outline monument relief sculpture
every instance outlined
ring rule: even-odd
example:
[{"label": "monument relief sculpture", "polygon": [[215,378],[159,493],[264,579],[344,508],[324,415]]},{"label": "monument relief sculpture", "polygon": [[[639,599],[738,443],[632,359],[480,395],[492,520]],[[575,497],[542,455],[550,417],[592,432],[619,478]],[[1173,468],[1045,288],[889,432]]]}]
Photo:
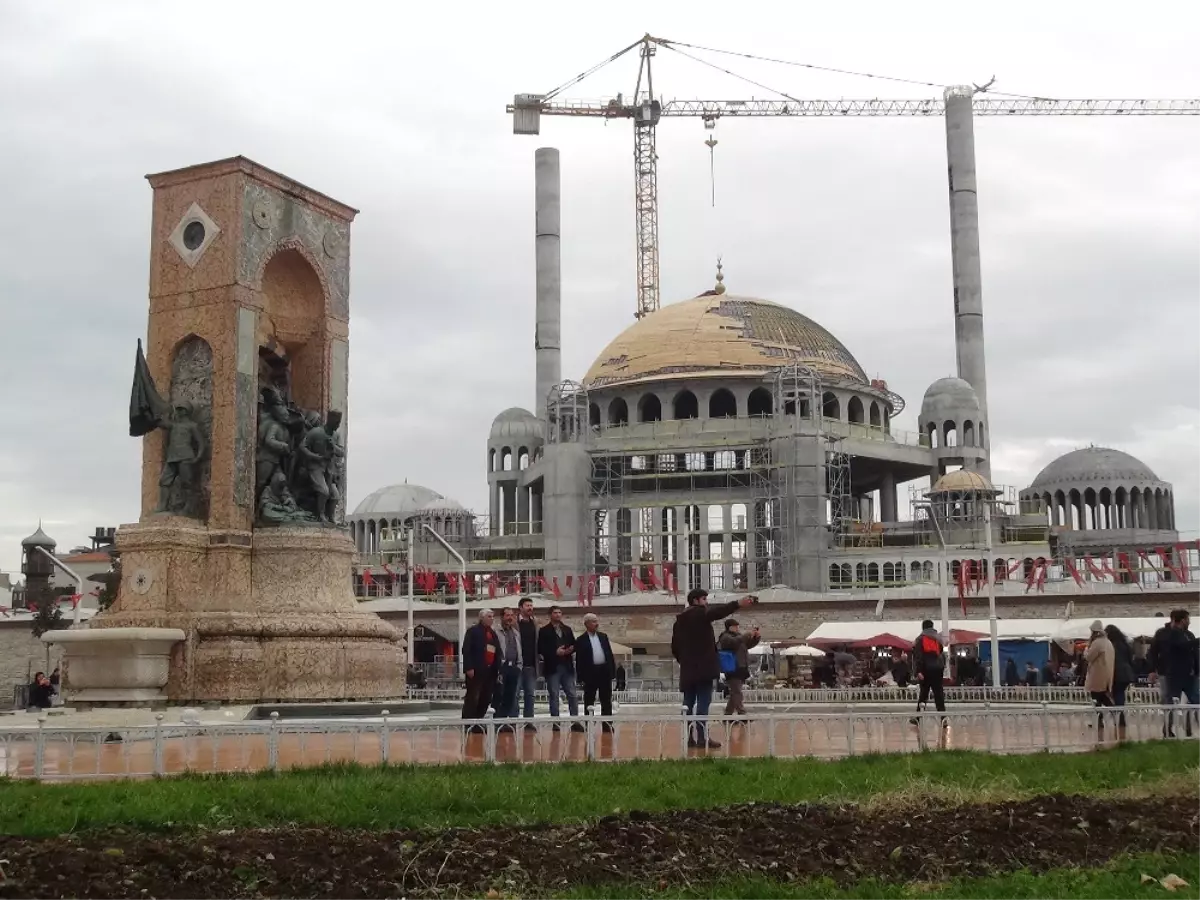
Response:
[{"label": "monument relief sculpture", "polygon": [[336,511],[340,495],[338,490],[339,470],[344,453],[336,436],[341,420],[341,411],[331,409],[324,424],[320,424],[319,414],[309,413],[306,417],[307,430],[300,444],[297,469],[297,487],[311,493],[310,510],[321,524],[336,524]]},{"label": "monument relief sculpture", "polygon": [[282,471],[276,471],[261,493],[258,511],[260,524],[270,524],[274,525],[311,523],[315,520],[312,514],[298,507],[287,484],[287,480]]},{"label": "monument relief sculpture", "polygon": [[291,417],[278,390],[272,386],[262,390],[256,461],[256,496],[261,497],[276,473],[286,472],[288,459],[294,451],[288,426]]},{"label": "monument relief sculpture", "polygon": [[139,437],[159,428],[167,432],[159,483],[159,501],[155,511],[203,519],[202,509],[203,487],[201,477],[201,466],[207,451],[207,444],[200,426],[195,420],[193,404],[182,398],[170,404],[163,400],[152,380],[139,339],[138,343],[130,410],[130,436]]}]

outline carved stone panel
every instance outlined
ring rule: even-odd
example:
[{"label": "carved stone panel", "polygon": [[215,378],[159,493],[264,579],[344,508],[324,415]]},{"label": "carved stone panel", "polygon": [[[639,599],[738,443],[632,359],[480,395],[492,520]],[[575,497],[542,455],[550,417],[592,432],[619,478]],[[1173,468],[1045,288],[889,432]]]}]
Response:
[{"label": "carved stone panel", "polygon": [[[170,401],[173,406],[183,401],[191,406],[191,415],[203,437],[205,452],[196,467],[195,480],[197,495],[194,511],[196,518],[207,522],[210,500],[210,471],[211,467],[213,382],[212,377],[213,358],[212,349],[206,340],[194,335],[180,343],[176,349],[172,365]],[[170,440],[169,432],[163,439]]]}]

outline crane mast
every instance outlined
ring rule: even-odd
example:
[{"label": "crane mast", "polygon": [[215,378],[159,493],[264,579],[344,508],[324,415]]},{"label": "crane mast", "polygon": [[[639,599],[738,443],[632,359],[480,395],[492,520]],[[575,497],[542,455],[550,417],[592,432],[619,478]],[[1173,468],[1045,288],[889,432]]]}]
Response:
[{"label": "crane mast", "polygon": [[[505,110],[513,116],[514,134],[539,135],[541,116],[628,119],[633,122],[637,269],[637,298],[635,318],[640,319],[660,308],[656,129],[662,118],[702,118],[707,125],[726,117],[816,117],[820,118],[889,117],[945,117],[948,99],[804,100],[790,97],[780,100],[660,100],[653,91],[652,61],[659,46],[671,47],[671,42],[647,35],[548,94],[518,94]],[[946,98],[966,92],[970,97],[970,116],[1097,116],[1200,115],[1200,99],[1050,99],[1031,97],[1004,99],[978,96],[987,89],[968,87],[947,88]],[[600,101],[558,100],[556,94],[636,47],[640,50],[639,76],[630,104],[622,96]]]}]

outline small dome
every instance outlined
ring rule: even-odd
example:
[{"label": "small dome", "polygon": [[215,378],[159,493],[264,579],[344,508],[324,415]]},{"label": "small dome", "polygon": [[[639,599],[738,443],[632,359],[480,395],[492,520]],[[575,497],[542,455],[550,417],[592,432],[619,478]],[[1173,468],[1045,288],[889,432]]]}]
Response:
[{"label": "small dome", "polygon": [[530,411],[516,406],[503,411],[494,419],[489,436],[489,440],[526,440],[536,443],[544,442],[544,423]]},{"label": "small dome", "polygon": [[358,504],[351,516],[355,518],[390,518],[403,519],[410,516],[427,503],[431,501],[446,502],[441,494],[426,487],[414,484],[403,483],[383,487],[371,493]]},{"label": "small dome", "polygon": [[418,511],[422,513],[429,512],[466,512],[465,508],[457,501],[448,497],[440,496],[430,500],[421,506]]},{"label": "small dome", "polygon": [[933,382],[926,391],[922,403],[920,417],[922,421],[931,421],[939,423],[946,419],[959,419],[964,412],[979,417],[981,409],[977,394],[971,384],[963,379],[955,377],[946,377]]},{"label": "small dome", "polygon": [[44,533],[40,523],[37,529],[32,535],[21,541],[21,546],[27,548],[43,547],[49,550],[56,548],[56,541]]},{"label": "small dome", "polygon": [[980,473],[963,469],[959,469],[941,476],[933,487],[930,493],[961,492],[994,492],[995,488],[989,480]]},{"label": "small dome", "polygon": [[1042,469],[1030,485],[1034,488],[1068,482],[1109,482],[1113,481],[1162,483],[1157,475],[1145,464],[1129,454],[1110,448],[1092,446],[1068,452],[1058,457]]}]

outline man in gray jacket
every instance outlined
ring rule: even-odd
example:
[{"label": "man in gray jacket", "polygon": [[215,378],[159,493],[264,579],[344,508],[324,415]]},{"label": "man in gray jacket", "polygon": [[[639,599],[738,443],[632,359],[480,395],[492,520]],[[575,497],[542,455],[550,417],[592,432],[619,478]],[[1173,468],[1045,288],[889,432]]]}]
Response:
[{"label": "man in gray jacket", "polygon": [[718,651],[728,659],[728,654],[732,654],[733,670],[725,672],[729,695],[724,714],[728,716],[733,715],[746,716],[743,698],[743,687],[750,676],[748,651],[759,643],[760,637],[759,629],[755,627],[747,636],[740,633],[740,625],[736,619],[730,618],[725,621],[725,630],[718,640]]}]

